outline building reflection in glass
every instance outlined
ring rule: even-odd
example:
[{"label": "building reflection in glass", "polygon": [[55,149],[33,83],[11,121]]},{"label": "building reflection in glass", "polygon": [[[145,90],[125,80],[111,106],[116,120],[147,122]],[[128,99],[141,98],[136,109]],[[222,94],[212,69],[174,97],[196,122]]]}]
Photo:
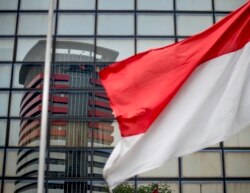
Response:
[{"label": "building reflection in glass", "polygon": [[[52,177],[61,177],[74,178],[94,176],[101,176],[102,168],[109,155],[108,151],[91,151],[91,146],[110,146],[114,140],[112,134],[115,131],[112,125],[112,121],[93,121],[92,117],[96,117],[113,118],[107,97],[105,93],[98,88],[102,87],[100,80],[96,78],[99,68],[94,68],[93,63],[95,54],[94,53],[95,47],[91,44],[66,41],[59,41],[56,48],[55,59],[57,62],[61,62],[65,65],[54,65],[51,77],[51,88],[64,90],[60,92],[54,92],[50,96],[50,104],[49,109],[52,116],[54,117],[50,123],[50,146],[69,147],[73,147],[73,149],[66,148],[61,151],[51,151],[49,157],[49,168],[46,175]],[[20,116],[27,119],[23,119],[20,123],[19,140],[18,144],[22,147],[39,146],[40,124],[40,119],[32,119],[30,118],[40,117],[42,102],[42,93],[29,90],[23,95],[20,106]],[[27,61],[42,61],[44,57],[43,53],[45,49],[45,41],[41,40],[34,46],[30,50],[26,55],[19,74],[19,83],[28,89],[42,89],[43,83],[43,67],[28,63]],[[17,157],[17,176],[36,177],[38,172],[38,152],[31,150],[19,150]],[[88,191],[91,186],[88,182],[63,182],[48,183],[49,190],[53,192],[71,193],[75,192],[79,193]],[[96,62],[115,61],[118,55],[116,51],[109,49],[98,47],[96,57]],[[36,192],[37,183],[25,183],[20,180],[16,182],[16,192]],[[84,117],[86,121],[78,121],[60,118],[60,116],[69,117]],[[81,90],[74,92],[69,91],[70,88],[89,88],[87,91]],[[101,191],[102,187],[94,187],[91,188]],[[81,66],[80,62],[84,62]]]}]

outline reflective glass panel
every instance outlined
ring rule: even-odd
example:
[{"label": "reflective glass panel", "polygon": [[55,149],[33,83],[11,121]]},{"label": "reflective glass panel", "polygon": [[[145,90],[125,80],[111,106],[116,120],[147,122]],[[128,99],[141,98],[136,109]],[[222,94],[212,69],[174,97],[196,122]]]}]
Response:
[{"label": "reflective glass panel", "polygon": [[49,2],[51,1],[47,0],[21,0],[21,9],[28,10],[47,10],[49,7]]},{"label": "reflective glass panel", "polygon": [[151,49],[162,47],[169,45],[174,43],[174,40],[170,39],[153,39],[149,38],[151,39],[137,39],[137,51],[138,53],[141,52]]},{"label": "reflective glass panel", "polygon": [[237,135],[236,135],[225,141],[224,142],[224,146],[227,147],[250,147],[250,128],[248,128],[242,131]]},{"label": "reflective glass panel", "polygon": [[215,0],[215,10],[226,11],[231,11],[236,9],[242,5],[246,2],[248,1],[246,0],[236,0],[238,1],[232,0]]},{"label": "reflective glass panel", "polygon": [[1,0],[0,3],[0,10],[16,10],[17,8],[18,0]]},{"label": "reflective glass panel", "polygon": [[3,164],[4,154],[3,150],[0,150],[0,176],[2,176]]},{"label": "reflective glass panel", "polygon": [[[178,183],[174,181],[175,182],[161,181],[156,181],[150,180],[152,181],[138,181],[137,187],[137,191],[140,192],[158,192],[175,193],[179,193],[179,185]],[[158,186],[158,190],[157,188]]]},{"label": "reflective glass panel", "polygon": [[160,14],[139,14],[137,17],[138,26],[137,27],[137,31],[138,35],[173,35],[174,32],[173,17],[172,15]]},{"label": "reflective glass panel", "polygon": [[58,30],[58,34],[63,35],[61,34],[68,35],[94,35],[94,15],[90,14],[61,14],[59,15]]},{"label": "reflective glass panel", "polygon": [[6,88],[10,86],[11,74],[11,64],[0,64],[0,88]]},{"label": "reflective glass panel", "polygon": [[22,14],[20,15],[19,28],[18,33],[21,35],[45,35],[47,34],[48,16],[45,14],[35,14],[37,15],[31,14]]},{"label": "reflective glass panel", "polygon": [[226,177],[245,177],[249,176],[250,172],[250,152],[244,152],[238,151],[240,152],[226,152],[225,155]]},{"label": "reflective glass panel", "polygon": [[17,158],[18,160],[17,154],[17,150],[8,150],[6,158],[6,163],[7,163],[6,165],[5,176],[16,176],[17,174]]},{"label": "reflective glass panel", "polygon": [[[72,192],[77,193],[82,193],[84,192],[89,193],[90,191],[90,187],[91,187],[93,191],[92,191],[93,193],[95,192],[99,192],[99,187],[94,187],[91,182],[83,179],[79,180],[78,181],[75,177],[74,180],[49,180],[48,185],[48,193],[68,193]],[[98,190],[96,191],[93,190]]]},{"label": "reflective glass panel", "polygon": [[[37,177],[38,168],[38,164],[39,152],[35,150],[31,150],[25,149],[27,150],[22,149],[18,150],[16,149],[12,149],[14,150],[8,150],[7,153],[6,171],[5,174],[6,176],[17,177]],[[22,182],[22,179],[19,181]]]},{"label": "reflective glass panel", "polygon": [[201,0],[203,1],[197,0],[177,0],[177,10],[200,10],[198,11],[205,10],[212,10],[212,4],[211,0]]},{"label": "reflective glass panel", "polygon": [[10,92],[5,91],[1,91],[0,94],[0,108],[1,106],[0,111],[0,116],[7,116],[8,109],[9,93]]},{"label": "reflective glass panel", "polygon": [[[5,145],[6,131],[7,127],[6,129],[7,125],[7,121],[4,119],[0,119],[0,146],[4,146]],[[1,158],[0,161],[1,163]],[[1,165],[0,167],[1,169]],[[1,171],[0,173],[1,175]]]},{"label": "reflective glass panel", "polygon": [[44,61],[45,55],[45,49],[46,43],[45,39],[39,38],[20,38],[18,39],[17,54],[17,61],[33,62],[37,62]]},{"label": "reflective glass panel", "polygon": [[[56,44],[56,49],[55,60],[58,62],[63,62],[66,64],[70,65],[76,63],[89,62],[93,62],[94,60],[95,53],[94,52],[94,40],[90,38],[86,39],[82,38],[81,39],[71,38],[58,38]],[[73,88],[76,85],[72,85]]]},{"label": "reflective glass panel", "polygon": [[213,23],[212,16],[202,15],[178,15],[177,18],[177,29],[178,35],[193,35],[206,29],[212,25]]},{"label": "reflective glass panel", "polygon": [[[15,64],[14,67],[13,87],[16,88],[27,88],[38,89],[42,89],[41,84],[43,77],[44,65],[42,64]],[[34,85],[33,83],[34,81]]]},{"label": "reflective glass panel", "polygon": [[10,146],[29,147],[38,147],[40,142],[40,119],[19,119],[15,120],[12,120],[10,124],[10,129],[9,144]]},{"label": "reflective glass panel", "polygon": [[90,172],[91,162],[90,163],[91,157],[91,151],[89,150],[75,150],[71,149],[73,150],[54,151],[50,151],[49,155],[50,159],[49,166],[49,176],[52,177],[63,177],[74,178],[85,177],[90,176]]},{"label": "reflective glass panel", "polygon": [[173,8],[173,1],[171,0],[137,0],[137,8],[140,10],[172,10]]},{"label": "reflective glass panel", "polygon": [[248,182],[227,182],[226,185],[227,193],[246,193],[250,192],[250,183]]},{"label": "reflective glass panel", "polygon": [[0,41],[0,61],[12,61],[13,54],[14,40],[13,38],[9,38],[7,39],[1,38]]},{"label": "reflective glass panel", "polygon": [[154,169],[150,171],[143,173],[138,176],[143,177],[177,177],[178,175],[178,159],[173,159],[169,161],[163,166],[156,169]]},{"label": "reflective glass panel", "polygon": [[13,92],[11,98],[11,111],[10,115],[13,116],[19,116],[21,108],[22,101],[24,101],[23,98],[25,97],[26,93],[27,92]]},{"label": "reflective glass panel", "polygon": [[98,3],[98,9],[111,10],[126,10],[133,9],[134,7],[134,1],[132,0],[125,0],[127,1],[121,0],[99,0]]},{"label": "reflective glass panel", "polygon": [[193,154],[183,157],[182,162],[183,172],[183,176],[188,177],[209,177],[222,176],[222,172],[221,153],[219,152],[198,152]]},{"label": "reflective glass panel", "polygon": [[215,18],[216,22],[218,22],[227,16],[225,15],[216,15]]},{"label": "reflective glass panel", "polygon": [[132,35],[134,32],[134,19],[133,15],[123,14],[102,14],[98,15],[98,35]]},{"label": "reflective glass panel", "polygon": [[59,8],[62,9],[74,10],[75,9],[91,10],[95,9],[95,0],[69,0],[71,1],[67,0],[60,0],[59,4]]},{"label": "reflective glass panel", "polygon": [[215,182],[217,183],[209,182],[202,182],[198,183],[197,182],[193,183],[185,183],[182,185],[183,189],[183,193],[212,193],[210,192],[217,193],[223,193],[223,184],[221,183]]},{"label": "reflective glass panel", "polygon": [[16,14],[0,14],[0,35],[14,35],[15,31],[16,19]]},{"label": "reflective glass panel", "polygon": [[91,139],[92,134],[91,125],[91,121],[73,121],[65,119],[59,119],[55,120],[51,120],[50,125],[50,144],[51,146],[70,147],[84,147],[91,146],[92,137]]},{"label": "reflective glass panel", "polygon": [[135,51],[134,50],[134,40],[132,39],[126,39],[104,38],[98,38],[97,41],[97,52],[101,52],[101,49],[104,48],[110,49],[110,53],[113,53],[109,55],[112,57],[107,57],[102,61],[112,62],[116,60],[121,60],[126,58],[132,55],[134,55]]},{"label": "reflective glass panel", "polygon": [[5,180],[4,185],[4,189],[3,193],[14,193],[22,191],[24,188],[27,192],[31,192],[33,193],[37,192],[37,183],[36,179],[32,180],[15,180],[11,181],[9,180]]}]

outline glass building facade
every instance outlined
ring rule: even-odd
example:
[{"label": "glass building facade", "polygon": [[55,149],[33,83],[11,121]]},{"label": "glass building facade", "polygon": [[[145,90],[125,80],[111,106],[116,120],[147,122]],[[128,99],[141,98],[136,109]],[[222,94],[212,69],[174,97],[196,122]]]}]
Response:
[{"label": "glass building facade", "polygon": [[[119,140],[119,130],[109,105],[108,99],[98,77],[98,73],[103,67],[137,53],[153,48],[167,45],[180,41],[209,27],[246,2],[245,0],[75,0],[57,0],[54,15],[52,59],[49,111],[49,129],[47,143],[48,148],[46,164],[45,191],[49,193],[64,193],[107,192],[106,184],[102,177],[102,169],[113,148]],[[38,158],[40,135],[40,126],[45,44],[47,29],[49,0],[0,0],[0,193],[32,193],[37,191]],[[180,158],[171,160],[162,167],[136,176],[127,182],[134,185],[136,191],[140,185],[152,183],[167,183],[174,193],[250,193],[250,127],[231,139],[190,155]]]}]

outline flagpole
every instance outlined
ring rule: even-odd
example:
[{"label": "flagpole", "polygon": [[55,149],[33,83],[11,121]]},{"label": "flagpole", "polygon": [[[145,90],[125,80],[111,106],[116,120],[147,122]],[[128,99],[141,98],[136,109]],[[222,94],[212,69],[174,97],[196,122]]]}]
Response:
[{"label": "flagpole", "polygon": [[45,173],[44,175],[45,170],[46,150],[46,146],[48,119],[49,95],[50,79],[51,59],[51,54],[52,36],[53,24],[54,12],[54,8],[55,0],[50,0],[50,4],[48,16],[48,28],[46,42],[45,60],[44,71],[43,91],[42,104],[41,126],[40,133],[40,143],[39,160],[38,181],[37,193],[44,193],[44,181]]}]

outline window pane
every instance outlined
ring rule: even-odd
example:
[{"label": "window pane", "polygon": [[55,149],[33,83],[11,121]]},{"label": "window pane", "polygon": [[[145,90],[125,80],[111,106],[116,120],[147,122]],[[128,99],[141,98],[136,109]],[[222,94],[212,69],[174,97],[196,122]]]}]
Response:
[{"label": "window pane", "polygon": [[[98,150],[94,150],[93,153],[93,158],[92,156],[94,166],[93,167],[93,175],[97,177],[102,177],[103,169],[104,166],[107,160],[111,153],[111,150],[107,150],[102,149]],[[90,169],[92,168],[88,168],[90,173]]]},{"label": "window pane", "polygon": [[215,10],[227,11],[231,11],[235,9],[236,9],[242,5],[246,2],[248,1],[246,0],[236,0],[238,1],[232,0],[216,0],[215,3]]},{"label": "window pane", "polygon": [[183,189],[183,193],[223,193],[223,184],[221,183],[214,183],[210,182],[204,183],[204,182],[202,183],[193,183],[191,184],[185,183],[182,185]]},{"label": "window pane", "polygon": [[9,146],[29,147],[34,147],[32,146],[38,147],[40,142],[40,136],[39,138],[40,132],[40,119],[19,119],[17,120],[13,120],[11,121],[10,130],[9,142]]},{"label": "window pane", "polygon": [[26,64],[15,64],[14,67],[13,87],[16,88],[29,88],[40,89],[39,85],[37,84],[33,85],[29,84],[33,79],[37,78],[37,81],[39,81],[43,78],[42,75],[40,80],[35,76],[40,75],[42,74],[44,70],[44,66],[42,65],[36,64],[38,65]]},{"label": "window pane", "polygon": [[173,8],[173,1],[171,0],[137,0],[137,8],[140,10],[172,10]]},{"label": "window pane", "polygon": [[48,16],[44,14],[42,15],[37,15],[39,14],[34,15],[30,14],[22,14],[21,16],[20,14],[19,28],[18,33],[21,35],[46,35],[47,31],[47,28]]},{"label": "window pane", "polygon": [[[90,133],[90,136],[92,136],[93,144],[94,147],[109,147],[113,145],[115,141],[115,131],[113,131],[119,129],[115,127],[113,123],[113,121],[109,121],[105,120],[107,121],[101,121],[89,122],[88,125]],[[108,103],[107,100],[107,99],[103,101],[99,100],[102,98],[97,98],[96,96],[96,104],[100,103],[101,105],[101,101],[103,103]],[[98,109],[100,110],[104,108],[99,107]],[[111,111],[110,109],[110,113],[112,113]]]},{"label": "window pane", "polygon": [[[73,173],[72,168],[78,168],[80,171],[80,167],[77,167],[77,165],[74,165],[77,161],[80,162],[80,160],[83,161],[83,155],[82,157],[78,155],[82,153],[80,151],[76,151],[74,152],[65,150],[67,151],[65,153],[64,151],[54,152],[54,151],[49,153],[50,160],[49,171],[50,171],[49,174],[50,177],[84,177],[84,175],[80,176],[74,175],[76,176],[68,176]],[[79,171],[73,171],[76,173],[82,173]],[[81,168],[84,169],[85,169],[86,166],[85,166]]]},{"label": "window pane", "polygon": [[[68,65],[55,65],[54,67],[54,71],[55,75],[60,76],[64,76],[64,85],[67,85],[68,88],[87,88],[92,87],[92,86],[90,82],[92,77],[95,72],[93,65],[93,64],[72,64]],[[58,85],[62,85],[61,82],[57,81],[59,82],[54,82],[54,86],[57,87]]]},{"label": "window pane", "polygon": [[75,9],[88,10],[95,9],[95,0],[69,0],[71,1],[67,0],[60,0],[59,4],[59,8],[62,9],[70,9],[68,10]]},{"label": "window pane", "polygon": [[52,120],[51,123],[50,145],[52,146],[73,147],[86,147],[91,146],[91,140],[92,142],[91,135],[91,128],[89,127],[91,123],[87,121],[75,121],[59,119],[57,120]]},{"label": "window pane", "polygon": [[225,156],[226,175],[228,177],[248,177],[250,173],[250,152],[227,152],[226,151]]},{"label": "window pane", "polygon": [[[2,176],[3,162],[4,157],[4,153],[3,150],[0,150],[0,176]],[[1,187],[1,186],[0,185],[0,187]]]},{"label": "window pane", "polygon": [[14,35],[15,31],[16,18],[16,14],[0,14],[0,35]]},{"label": "window pane", "polygon": [[[108,105],[107,100],[107,99],[100,98],[98,94],[94,99],[91,92],[85,92],[84,91],[80,92],[58,93],[57,92],[54,96],[53,100],[53,106],[52,110],[53,116],[57,117],[61,116],[74,117],[86,117],[84,118],[93,117],[104,118],[108,118],[112,119],[113,117],[112,113]],[[97,80],[91,79],[90,82],[99,84],[99,80]],[[92,107],[97,100],[97,99],[102,102],[99,106],[100,101],[96,106]],[[107,105],[104,109],[101,105]]]},{"label": "window pane", "polygon": [[10,146],[29,147],[34,146],[38,147],[39,145],[40,124],[40,120],[34,119],[18,119],[14,120],[11,120],[10,126],[9,145]]},{"label": "window pane", "polygon": [[15,150],[8,150],[6,158],[6,167],[5,176],[16,176],[17,162],[17,151]]},{"label": "window pane", "polygon": [[[37,176],[38,168],[38,164],[39,152],[34,150],[30,150],[26,149],[27,150],[9,150],[7,151],[6,170],[5,174],[6,176],[17,177],[23,177],[21,176],[30,177],[35,177]],[[19,182],[22,182],[22,178],[21,181]]]},{"label": "window pane", "polygon": [[[97,39],[97,52],[101,52],[101,47],[108,48],[109,48],[111,53],[114,53],[115,56],[119,55],[118,56],[117,60],[121,60],[128,57],[132,55],[134,55],[134,40],[132,39],[118,39],[109,38],[105,39]],[[111,62],[115,61],[116,57],[111,57],[107,57],[104,61]]]},{"label": "window pane", "polygon": [[13,54],[14,40],[12,39],[2,39],[4,38],[0,39],[0,61],[12,61]]},{"label": "window pane", "polygon": [[68,39],[60,38],[62,39],[57,39],[56,46],[56,53],[55,58],[57,62],[69,62],[69,64],[72,64],[72,62],[93,62],[94,60],[94,40],[90,38],[86,39]]},{"label": "window pane", "polygon": [[11,64],[0,64],[0,88],[6,88],[10,86],[11,74]]},{"label": "window pane", "polygon": [[170,39],[138,39],[137,42],[137,53],[151,49],[157,48],[169,45],[174,43],[174,40]]},{"label": "window pane", "polygon": [[206,29],[212,25],[213,23],[212,16],[200,15],[178,15],[177,18],[177,29],[178,35],[193,35],[202,31]]},{"label": "window pane", "polygon": [[22,99],[25,93],[23,92],[13,92],[11,98],[11,111],[10,115],[13,116],[19,116],[20,112],[20,107]]},{"label": "window pane", "polygon": [[237,135],[232,137],[228,140],[224,141],[224,146],[227,147],[250,147],[250,128],[248,128],[242,131]]},{"label": "window pane", "polygon": [[9,92],[3,91],[1,91],[0,94],[0,108],[1,106],[0,111],[0,116],[7,116],[8,106],[9,96]]},{"label": "window pane", "polygon": [[[5,144],[6,130],[7,125],[7,121],[3,119],[0,119],[0,146],[4,146]],[[2,161],[1,158],[1,154],[0,156],[0,163]],[[1,170],[1,166],[0,164],[0,168]],[[1,171],[0,173],[1,175]],[[1,153],[1,150],[0,152]]]},{"label": "window pane", "polygon": [[99,0],[98,3],[98,9],[115,10],[115,9],[120,10],[126,10],[133,9],[134,7],[134,1],[132,0],[125,0],[127,1],[121,0]]},{"label": "window pane", "polygon": [[94,181],[92,182],[93,186],[93,189],[97,191],[92,191],[95,192],[107,192],[108,190],[108,186],[106,182],[104,181]]},{"label": "window pane", "polygon": [[34,10],[47,10],[49,7],[49,2],[51,1],[47,0],[21,0],[21,9]]},{"label": "window pane", "polygon": [[42,39],[38,38],[20,38],[18,39],[17,56],[17,61],[33,62],[37,62],[44,61],[45,55],[45,51],[46,41]]},{"label": "window pane", "polygon": [[[81,65],[76,64],[73,64],[69,65],[55,65],[54,68],[55,76],[61,76],[61,80],[58,78],[54,80],[54,87],[57,88],[61,87],[62,88],[69,88],[67,89],[74,88],[91,88],[93,85],[91,81],[93,81],[92,78],[94,73],[94,69],[92,64],[79,64]],[[63,79],[63,83],[62,81]]]},{"label": "window pane", "polygon": [[[40,127],[41,129],[40,123],[40,119],[24,119],[20,120],[13,120],[11,123],[11,128],[10,132],[14,135],[10,136],[10,145],[24,147],[31,147],[33,146],[38,147],[40,142]],[[18,141],[18,145],[17,143]]]},{"label": "window pane", "polygon": [[218,22],[227,16],[228,15],[216,15],[215,18],[216,22]]},{"label": "window pane", "polygon": [[19,135],[21,127],[20,125],[21,121],[22,120],[16,119],[18,120],[12,120],[10,124],[10,128],[9,141],[9,146],[18,146],[19,144],[19,140],[21,137],[21,135],[19,139]]},{"label": "window pane", "polygon": [[226,185],[227,193],[249,193],[250,191],[250,183],[248,182],[227,182]]},{"label": "window pane", "polygon": [[91,159],[91,151],[89,150],[65,150],[63,151],[50,151],[50,155],[49,176],[52,177],[62,177],[77,178],[90,176],[90,172],[89,168],[91,167],[90,157]]},{"label": "window pane", "polygon": [[177,10],[200,10],[198,11],[205,10],[212,10],[212,4],[211,0],[201,0],[203,1],[197,0],[177,0]]},{"label": "window pane", "polygon": [[[159,189],[163,188],[166,190],[164,191],[165,190],[158,191],[160,192],[173,193],[171,192],[175,193],[179,193],[179,186],[178,182],[159,181],[148,181],[142,182],[144,181],[138,181],[137,190],[139,192],[155,192],[152,190],[151,189],[154,184],[157,184],[159,188]],[[142,188],[141,190],[139,189]],[[148,189],[149,187],[149,191]]]},{"label": "window pane", "polygon": [[209,177],[222,176],[221,156],[221,153],[219,152],[199,152],[183,157],[182,161],[183,171],[183,176],[188,177]]},{"label": "window pane", "polygon": [[4,189],[3,193],[10,193],[23,192],[21,191],[25,188],[26,191],[24,192],[29,192],[36,193],[37,191],[37,184],[36,180],[30,181],[32,180],[22,180],[10,181],[5,180],[4,183]]},{"label": "window pane", "polygon": [[[75,180],[61,180],[61,178],[58,182],[58,180],[49,180],[48,183],[48,193],[90,193],[90,189],[93,190],[92,192],[95,193],[102,193],[98,191],[94,191],[95,190],[96,190],[92,183],[92,182],[82,179],[78,180],[79,179],[72,178]],[[36,193],[36,191],[35,191],[31,193]]]},{"label": "window pane", "polygon": [[149,14],[141,14],[137,16],[138,26],[136,27],[138,27],[137,31],[138,35],[173,35],[174,32],[173,17],[174,16],[162,14],[153,14],[155,15]]},{"label": "window pane", "polygon": [[107,14],[103,15],[98,15],[98,35],[133,35],[134,31],[134,19],[133,15],[123,14],[117,15],[119,14],[113,15],[115,14]]},{"label": "window pane", "polygon": [[30,117],[36,117],[40,115],[41,111],[41,104],[42,96],[41,92],[29,91],[22,91],[24,92],[18,91],[20,92],[14,92],[12,93],[11,110],[11,116]]},{"label": "window pane", "polygon": [[[91,93],[82,91],[80,92],[71,92],[59,93],[55,93],[56,100],[58,98],[59,101],[54,101],[53,106],[53,110],[52,112],[55,117],[65,116],[70,117],[91,117],[98,113],[92,111],[91,105],[89,105],[89,100],[93,99],[92,98]],[[100,112],[100,116],[103,117],[109,117],[108,113],[102,112]],[[91,82],[94,81],[92,78]]]},{"label": "window pane", "polygon": [[94,17],[93,15],[85,14],[64,14],[60,14],[59,17],[58,30],[58,34],[73,35],[94,35]]},{"label": "window pane", "polygon": [[17,4],[18,0],[1,0],[0,3],[0,10],[16,10],[17,8]]},{"label": "window pane", "polygon": [[154,169],[150,171],[143,173],[138,176],[143,177],[153,177],[151,178],[156,177],[178,177],[178,159],[173,159],[169,161],[161,167],[156,169]]}]

